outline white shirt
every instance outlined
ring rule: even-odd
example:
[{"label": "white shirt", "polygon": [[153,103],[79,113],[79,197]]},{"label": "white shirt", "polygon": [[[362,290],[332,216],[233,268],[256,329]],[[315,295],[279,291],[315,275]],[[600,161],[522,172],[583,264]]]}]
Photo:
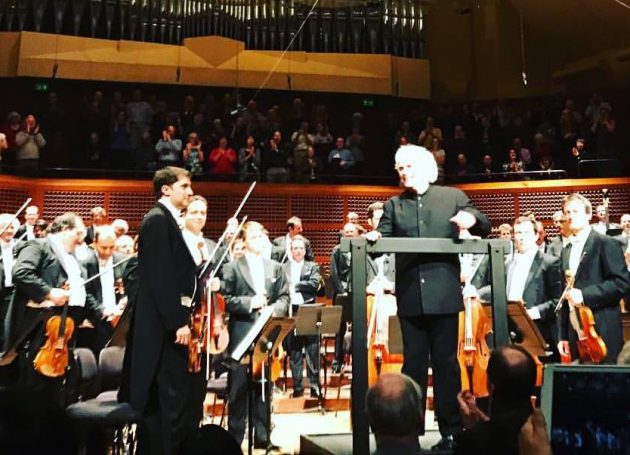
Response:
[{"label": "white shirt", "polygon": [[572,245],[569,260],[569,268],[575,277],[579,266],[582,256],[584,247],[587,239],[590,234],[591,229],[592,228],[588,227],[583,230],[577,234],[570,237],[570,242]]},{"label": "white shirt", "polygon": [[208,259],[210,255],[205,241],[201,234],[198,235],[185,229],[182,232],[185,242],[196,264],[200,265],[203,261]]},{"label": "white shirt", "polygon": [[25,223],[25,230],[26,228],[25,234],[26,232],[25,240],[32,240],[36,238],[34,232],[34,226],[28,223]]},{"label": "white shirt", "polygon": [[253,280],[254,288],[256,295],[265,295],[265,274],[263,260],[262,256],[253,254],[249,251],[245,251],[245,256],[251,276]]},{"label": "white shirt", "polygon": [[66,252],[63,245],[55,234],[48,235],[48,237],[55,245],[61,253],[62,257],[59,259],[68,276],[67,280],[70,290],[70,297],[68,305],[71,306],[85,307],[86,293],[85,288],[83,284],[84,280],[81,274],[81,269],[75,256]]},{"label": "white shirt", "polygon": [[11,241],[7,243],[1,242],[2,257],[4,269],[4,286],[9,287],[13,286],[12,279],[12,270],[14,262],[13,251],[14,246],[14,242]]},{"label": "white shirt", "polygon": [[184,225],[183,219],[181,214],[181,210],[177,209],[171,202],[169,198],[165,197],[161,197],[158,202],[165,206],[169,212],[177,222],[178,226],[182,229]]},{"label": "white shirt", "polygon": [[299,283],[302,269],[304,265],[304,261],[296,262],[292,260],[290,262],[290,292],[291,304],[298,305],[304,303],[303,297],[301,293],[296,291],[296,285]]},{"label": "white shirt", "polygon": [[513,259],[510,264],[509,276],[509,280],[507,284],[507,294],[508,301],[517,301],[522,300],[526,281],[534,259],[538,251],[537,247],[530,250],[524,253],[520,253],[516,252]]},{"label": "white shirt", "polygon": [[100,277],[101,288],[102,292],[102,302],[105,313],[110,314],[114,312],[117,308],[115,289],[114,290],[115,279],[113,267],[113,257],[110,257],[106,262],[98,258],[99,268],[99,273],[103,273]]}]

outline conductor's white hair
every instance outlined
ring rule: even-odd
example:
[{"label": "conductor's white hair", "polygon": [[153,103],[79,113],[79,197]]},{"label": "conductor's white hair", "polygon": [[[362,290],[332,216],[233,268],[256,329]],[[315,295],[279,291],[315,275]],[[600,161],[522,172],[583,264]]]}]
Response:
[{"label": "conductor's white hair", "polygon": [[422,174],[428,183],[433,183],[437,180],[438,174],[437,164],[433,155],[433,154],[423,147],[414,145],[404,145],[399,147],[395,155],[395,164],[397,168],[399,164],[406,163],[413,163],[417,167],[416,171]]}]

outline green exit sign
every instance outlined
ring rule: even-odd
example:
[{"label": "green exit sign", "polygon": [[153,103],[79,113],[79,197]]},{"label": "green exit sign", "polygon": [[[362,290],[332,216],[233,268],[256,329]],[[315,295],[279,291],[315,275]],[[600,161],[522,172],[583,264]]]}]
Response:
[{"label": "green exit sign", "polygon": [[42,92],[47,92],[49,88],[48,83],[46,82],[37,82],[34,87],[35,89],[35,91]]},{"label": "green exit sign", "polygon": [[374,99],[368,98],[366,98],[362,100],[362,103],[363,107],[375,107],[375,104]]}]

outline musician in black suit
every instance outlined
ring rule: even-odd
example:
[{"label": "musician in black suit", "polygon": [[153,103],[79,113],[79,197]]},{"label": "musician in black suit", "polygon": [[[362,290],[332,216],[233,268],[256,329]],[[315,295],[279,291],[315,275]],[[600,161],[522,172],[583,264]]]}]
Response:
[{"label": "musician in black suit", "polygon": [[[344,362],[344,356],[346,349],[344,349],[344,339],[348,323],[352,321],[351,283],[350,278],[351,253],[341,251],[340,245],[336,245],[332,251],[330,261],[330,278],[333,289],[333,305],[342,305],[342,318],[339,330],[335,338],[335,358],[332,366],[333,372],[338,373]],[[355,237],[359,235],[358,225],[352,223],[346,223],[343,228],[343,237]]]},{"label": "musician in black suit", "polygon": [[314,261],[314,255],[309,240],[302,235],[303,227],[301,219],[295,216],[293,216],[287,220],[287,233],[286,235],[275,238],[272,243],[272,259],[277,261],[283,263],[291,256],[290,247],[291,241],[295,236],[299,235],[303,237],[306,243],[306,251],[305,260],[310,261]]},{"label": "musician in black suit", "polygon": [[107,214],[106,210],[102,207],[93,207],[90,211],[92,218],[92,223],[87,229],[86,233],[85,242],[88,246],[92,243],[95,236],[95,232],[99,227],[107,224]]},{"label": "musician in black suit", "polygon": [[122,278],[126,263],[119,263],[126,257],[115,252],[116,233],[113,227],[106,225],[101,227],[95,232],[92,244],[94,248],[89,251],[87,256],[82,262],[87,271],[88,279],[101,273],[100,277],[87,284],[87,289],[94,297],[99,306],[98,314],[88,315],[91,323],[95,327],[91,329],[85,329],[86,332],[94,332],[92,336],[86,336],[85,341],[94,352],[97,358],[101,350],[110,339],[113,333],[112,319],[122,313],[122,305],[118,305],[125,296],[120,292],[124,289]]},{"label": "musician in black suit", "polygon": [[[229,322],[230,343],[227,351],[232,352],[250,330],[259,316],[259,310],[267,306],[273,306],[273,316],[287,316],[289,301],[289,288],[286,276],[280,264],[263,257],[264,239],[263,225],[250,221],[245,224],[241,234],[245,240],[246,250],[244,257],[226,264],[223,269],[222,291],[230,317]],[[246,421],[248,382],[246,365],[232,364],[229,376],[229,402],[230,410],[228,422],[228,429],[240,445],[243,441]],[[258,385],[253,397],[254,403],[253,425],[255,433],[254,440],[254,447],[266,447],[269,428],[266,407],[260,396],[260,389]]]},{"label": "musician in black suit", "polygon": [[[291,259],[282,265],[289,281],[292,315],[299,314],[300,305],[304,303],[315,303],[316,296],[320,283],[320,276],[319,265],[314,262],[305,260],[305,239],[297,234],[291,241]],[[293,398],[303,396],[303,358],[302,349],[305,349],[308,378],[312,397],[319,397],[319,358],[318,339],[316,335],[296,336],[291,332],[287,337],[287,342],[293,381]]]},{"label": "musician in black suit", "polygon": [[[614,363],[624,343],[620,307],[620,299],[630,291],[630,278],[623,254],[617,242],[610,237],[598,233],[588,225],[593,213],[590,201],[580,194],[575,193],[565,197],[563,209],[572,233],[569,244],[564,248],[562,255],[562,270],[571,270],[575,279],[573,289],[565,293],[566,302],[562,308],[560,340],[558,348],[561,354],[569,354],[570,341],[573,342],[577,339],[575,330],[569,329],[569,305],[576,308],[584,304],[593,311],[596,332],[601,336],[607,348],[606,363]],[[572,357],[577,359],[577,352],[571,342]]]},{"label": "musician in black suit", "polygon": [[566,219],[562,210],[554,212],[553,217],[552,217],[554,225],[558,227],[559,231],[559,235],[552,239],[547,248],[547,253],[557,258],[561,258],[562,250],[567,242],[571,233],[567,223]]},{"label": "musician in black suit", "polygon": [[[514,242],[516,251],[506,268],[507,272],[506,287],[508,301],[524,301],[528,314],[535,322],[553,355],[546,360],[553,361],[559,361],[557,350],[558,337],[555,313],[555,309],[562,292],[562,277],[560,259],[539,251],[536,241],[537,237],[535,221],[528,217],[523,216],[516,219],[514,226]],[[490,300],[491,288],[490,283],[478,290],[480,295],[484,300]]]},{"label": "musician in black suit", "polygon": [[153,188],[158,201],[145,217],[140,228],[138,246],[138,264],[139,282],[138,295],[133,324],[133,338],[130,377],[130,404],[142,414],[138,437],[138,453],[173,454],[178,453],[184,441],[198,426],[191,417],[192,410],[188,371],[188,345],[190,338],[189,320],[196,283],[196,265],[184,241],[179,224],[181,220],[180,211],[186,208],[193,194],[189,172],[181,168],[166,167],[157,171],[153,179]]},{"label": "musician in black suit", "polygon": [[[8,318],[8,346],[13,346],[16,340],[25,336],[25,343],[18,347],[19,352],[20,384],[33,391],[41,391],[57,403],[64,404],[70,398],[64,394],[70,390],[64,386],[65,376],[53,378],[42,375],[33,368],[33,360],[46,341],[46,322],[51,316],[61,314],[63,306],[68,305],[67,315],[74,322],[75,332],[87,312],[98,311],[98,306],[90,294],[86,292],[83,283],[86,277],[86,271],[73,255],[77,246],[82,243],[85,229],[81,218],[73,213],[67,213],[57,217],[50,226],[49,234],[45,240],[32,240],[25,243],[17,252],[17,256],[13,270],[13,282],[15,286],[15,294],[10,306]],[[72,350],[74,335],[67,343]],[[31,326],[41,317],[40,322],[30,331]],[[25,350],[21,346],[28,346]]]},{"label": "musician in black suit", "polygon": [[31,205],[26,208],[24,214],[25,223],[16,230],[15,234],[15,238],[22,241],[32,240],[36,238],[35,227],[37,221],[39,217],[39,209],[36,205]]},{"label": "musician in black suit", "polygon": [[[457,255],[432,254],[396,254],[396,294],[403,338],[404,359],[403,372],[420,384],[426,397],[429,354],[432,362],[434,383],[435,408],[442,438],[436,448],[447,449],[453,446],[453,434],[462,428],[456,398],[461,386],[459,368],[457,360],[458,314],[464,308],[460,284],[460,267]],[[377,231],[367,232],[366,237],[370,242],[382,237],[446,238],[457,239],[459,230],[468,229],[475,235],[484,235],[490,231],[490,221],[476,209],[462,191],[453,188],[430,185],[437,180],[437,166],[431,153],[421,147],[407,145],[400,148],[396,153],[395,166],[405,191],[387,201]]]}]

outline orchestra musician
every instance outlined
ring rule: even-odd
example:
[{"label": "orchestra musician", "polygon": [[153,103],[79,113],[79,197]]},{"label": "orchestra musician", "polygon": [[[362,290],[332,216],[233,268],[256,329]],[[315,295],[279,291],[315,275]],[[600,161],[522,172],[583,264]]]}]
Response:
[{"label": "orchestra musician", "polygon": [[[290,287],[290,297],[293,315],[299,312],[300,305],[307,303],[315,303],[316,297],[320,282],[320,276],[319,265],[312,261],[305,260],[306,248],[306,240],[300,235],[295,235],[290,242],[291,248],[291,259],[282,265],[288,278]],[[305,350],[308,378],[312,397],[318,397],[320,392],[318,384],[319,370],[320,363],[319,358],[318,339],[317,335],[307,335],[297,336],[292,332],[286,337],[293,381],[293,398],[302,397],[304,393],[303,378],[303,348]]]},{"label": "orchestra musician", "polygon": [[562,250],[562,270],[571,270],[575,279],[573,288],[562,296],[567,300],[563,306],[560,321],[560,340],[558,348],[561,355],[573,354],[571,358],[578,358],[574,345],[576,338],[575,330],[569,330],[569,305],[575,307],[586,305],[592,310],[595,321],[595,330],[602,338],[608,351],[604,363],[615,363],[624,342],[620,306],[620,299],[630,291],[630,278],[623,254],[617,242],[611,237],[598,233],[589,225],[592,215],[592,205],[588,199],[576,192],[566,197],[563,204],[563,210],[571,232],[569,242]]},{"label": "orchestra musician", "polygon": [[[15,294],[8,314],[8,346],[12,345],[20,336],[26,335],[25,349],[20,349],[18,358],[20,373],[20,384],[31,391],[41,391],[55,402],[61,404],[66,404],[72,398],[66,394],[72,394],[70,386],[63,387],[66,374],[60,377],[51,377],[45,376],[36,371],[33,365],[35,357],[46,341],[46,322],[51,316],[61,314],[63,306],[68,305],[68,316],[74,323],[75,329],[87,313],[98,312],[98,305],[94,299],[86,290],[83,283],[87,275],[85,270],[73,254],[77,246],[82,243],[85,230],[81,217],[69,212],[57,217],[49,227],[49,233],[45,241],[33,240],[24,243],[18,251],[13,270],[13,281],[15,288]],[[43,316],[42,321],[28,334],[28,329],[36,319]],[[74,341],[74,336],[67,342],[71,352]]]},{"label": "orchestra musician", "polygon": [[[243,226],[242,233],[246,248],[244,256],[225,265],[223,271],[222,290],[229,315],[229,332],[230,338],[228,351],[232,352],[250,330],[258,318],[260,308],[273,305],[273,316],[287,316],[289,301],[289,284],[280,264],[264,257],[265,238],[264,229],[260,223],[249,221]],[[230,411],[228,421],[228,430],[235,438],[240,445],[244,439],[246,419],[248,384],[247,365],[233,364],[228,377]],[[266,405],[261,398],[260,387],[255,387],[253,407],[254,448],[266,448],[270,423],[267,416]]]},{"label": "orchestra musician", "polygon": [[295,216],[288,219],[286,224],[287,228],[287,234],[275,238],[272,243],[272,259],[282,263],[291,257],[291,241],[295,236],[300,235],[305,240],[306,250],[305,259],[308,261],[314,261],[314,255],[309,240],[302,234],[303,230],[303,227],[301,219]]},{"label": "orchestra musician", "polygon": [[126,257],[115,252],[116,235],[114,228],[108,225],[103,225],[94,231],[92,247],[87,256],[82,262],[89,278],[101,273],[100,277],[87,284],[87,289],[95,298],[99,306],[99,312],[89,318],[96,332],[93,343],[90,347],[98,359],[99,353],[111,338],[114,328],[111,322],[114,316],[119,316],[122,312],[122,307],[126,302],[125,296],[120,293],[124,270],[127,263],[119,263]]},{"label": "orchestra musician", "polygon": [[190,382],[188,370],[188,345],[191,331],[189,325],[192,302],[196,284],[196,265],[186,245],[179,225],[183,224],[180,212],[187,207],[192,197],[191,174],[185,169],[167,166],[155,172],[153,180],[154,193],[158,201],[145,217],[140,228],[138,246],[138,296],[133,319],[130,369],[129,402],[142,415],[138,429],[138,454],[177,454],[187,437],[197,429],[198,423],[192,425]]},{"label": "orchestra musician", "polygon": [[[396,294],[403,339],[404,362],[402,371],[421,385],[425,398],[427,389],[429,357],[432,365],[436,413],[442,440],[436,445],[436,449],[452,449],[454,445],[454,434],[462,428],[456,396],[460,389],[460,374],[457,359],[458,329],[458,313],[463,310],[463,300],[460,288],[460,267],[457,255],[428,254],[424,255],[396,254]],[[386,203],[377,230],[366,233],[367,241],[375,241],[380,237],[457,238],[459,230],[470,229],[472,234],[483,235],[490,231],[490,223],[484,214],[478,211],[463,192],[458,189],[431,185],[437,180],[437,167],[433,155],[422,147],[408,145],[399,148],[395,156],[395,166],[405,190],[399,195],[389,199]]]},{"label": "orchestra musician", "polygon": [[[556,349],[558,340],[555,312],[555,308],[562,293],[562,276],[559,258],[541,252],[538,248],[536,242],[537,237],[535,222],[529,217],[521,216],[514,221],[514,237],[515,253],[506,266],[507,275],[506,284],[507,297],[508,301],[523,301],[529,315],[535,322],[548,346],[552,354],[546,361],[559,361],[558,353]],[[484,286],[479,289],[479,293],[482,299],[490,301],[491,287],[487,281]],[[488,280],[490,273],[485,273]]]},{"label": "orchestra musician", "polygon": [[13,294],[14,286],[12,278],[12,271],[15,260],[15,251],[18,241],[14,238],[20,222],[11,214],[0,214],[0,231],[4,229],[4,231],[0,236],[0,247],[1,251],[0,260],[0,351],[4,351],[4,323],[9,305]]}]

